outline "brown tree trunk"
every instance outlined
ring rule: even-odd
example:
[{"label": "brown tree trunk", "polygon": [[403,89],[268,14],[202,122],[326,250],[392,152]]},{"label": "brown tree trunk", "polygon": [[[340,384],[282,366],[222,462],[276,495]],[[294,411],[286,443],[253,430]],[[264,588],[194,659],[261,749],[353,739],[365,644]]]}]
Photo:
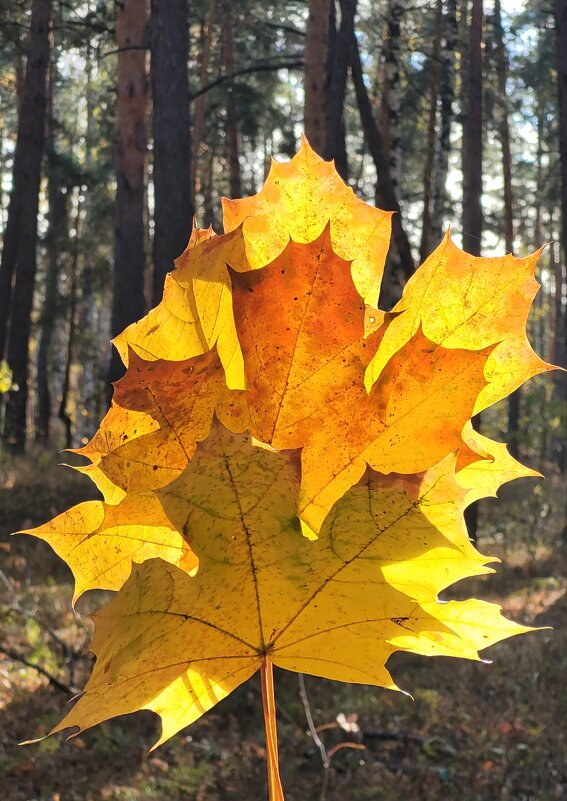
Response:
[{"label": "brown tree trunk", "polygon": [[[463,189],[463,208],[462,217],[463,239],[463,250],[479,257],[481,251],[481,240],[483,220],[481,203],[482,185],[482,142],[483,120],[482,87],[482,51],[483,9],[482,0],[472,0],[472,14],[470,24],[465,67],[462,86],[464,114],[463,121],[462,154]],[[478,524],[478,507],[476,502],[466,509],[465,515],[470,537],[476,539]],[[474,419],[475,429],[480,430],[480,415]]]},{"label": "brown tree trunk", "polygon": [[431,251],[431,226],[433,174],[436,139],[437,113],[441,68],[441,61],[442,7],[442,0],[437,0],[437,5],[434,46],[432,54],[428,128],[427,145],[424,172],[424,181],[422,227],[422,232],[420,248],[420,259],[422,263]]},{"label": "brown tree trunk", "polygon": [[[107,310],[103,306],[96,284],[97,267],[88,258],[82,262],[78,278],[78,308],[76,318],[76,324],[79,330],[87,335],[82,337],[80,358],[81,368],[79,401],[82,407],[81,412],[75,418],[74,436],[78,442],[88,441],[94,434],[101,416],[105,412],[101,407],[101,401],[106,394],[104,390],[104,378],[101,382],[100,358],[99,354],[108,335],[107,331],[101,336],[99,332],[101,316],[106,316]],[[96,52],[92,42],[87,39],[85,59],[85,93],[87,122],[84,143],[86,164],[90,164],[96,145],[95,109],[96,105],[95,76],[94,72]],[[88,253],[91,246],[96,240],[96,222],[93,218],[96,205],[93,191],[87,191],[84,196],[82,218],[81,253]]]},{"label": "brown tree trunk", "polygon": [[[144,202],[146,155],[146,111],[147,89],[145,37],[147,18],[146,0],[124,0],[118,7],[116,32],[118,49],[117,114],[117,183],[115,210],[115,256],[111,331],[114,336],[143,315],[145,310],[144,287],[145,260],[144,243]],[[123,374],[123,367],[117,352],[113,350],[110,369],[110,381],[116,380]]]},{"label": "brown tree trunk", "polygon": [[472,14],[470,24],[465,67],[462,86],[464,112],[462,146],[463,198],[462,226],[463,230],[463,249],[474,255],[481,255],[481,237],[483,224],[481,203],[482,185],[482,139],[483,117],[482,88],[482,49],[483,9],[482,0],[472,0]]},{"label": "brown tree trunk", "polygon": [[334,38],[333,46],[330,52],[333,60],[329,60],[330,67],[329,84],[326,114],[326,134],[325,157],[329,159],[334,159],[337,170],[346,181],[348,177],[348,165],[345,140],[344,106],[348,71],[351,60],[351,50],[354,33],[354,22],[357,6],[357,0],[341,0],[341,16],[340,27]]},{"label": "brown tree trunk", "polygon": [[36,266],[37,223],[42,160],[45,137],[45,124],[47,100],[47,81],[50,53],[50,38],[51,0],[33,0],[29,45],[13,170],[13,185],[0,267],[0,355],[4,350],[8,338],[7,357],[18,390],[10,393],[5,416],[5,437],[8,444],[16,450],[24,450],[26,436],[26,417],[28,394],[28,374],[29,346]]},{"label": "brown tree trunk", "polygon": [[567,40],[567,0],[555,0],[556,46],[556,54],[558,89],[559,113],[559,134],[561,182],[562,237],[562,243],[565,255],[567,258],[567,48],[565,44]]},{"label": "brown tree trunk", "polygon": [[401,158],[402,154],[400,130],[401,126],[401,77],[400,72],[402,19],[405,12],[405,3],[401,0],[388,0],[388,7],[386,29],[384,72],[384,81],[382,102],[383,108],[382,119],[384,127],[384,137],[388,158],[391,180],[395,194],[399,198],[399,189],[401,177]]},{"label": "brown tree trunk", "polygon": [[45,286],[45,296],[40,319],[41,334],[39,340],[37,360],[37,417],[36,438],[46,443],[49,438],[52,409],[51,394],[49,382],[51,354],[51,345],[57,311],[57,290],[60,267],[67,246],[68,196],[63,177],[57,163],[57,154],[52,144],[47,155],[47,165],[49,225],[45,243],[47,260]]},{"label": "brown tree trunk", "polygon": [[15,72],[15,79],[16,97],[18,122],[19,122],[24,94],[26,63],[22,53],[18,51],[15,56],[15,62],[14,66]]},{"label": "brown tree trunk", "polygon": [[[195,100],[193,111],[193,125],[191,171],[191,192],[192,204],[196,207],[196,193],[201,190],[201,173],[200,164],[205,155],[206,149],[203,141],[205,125],[206,93],[202,93]],[[206,22],[202,26],[201,40],[202,44],[201,48],[199,70],[199,88],[203,89],[208,81],[208,74],[214,30],[214,24],[216,13],[216,0],[209,0],[209,7]]]},{"label": "brown tree trunk", "polygon": [[[567,0],[555,0],[556,48],[556,53],[559,111],[559,129],[561,188],[562,236],[563,257],[562,261],[567,264],[567,48],[565,44],[567,40]],[[567,378],[564,372],[556,376],[559,397],[567,401]],[[563,471],[567,472],[567,436],[564,440],[562,465]],[[565,338],[564,354],[567,354],[567,326],[564,321],[563,325],[564,329],[562,333]],[[567,522],[563,535],[567,540]],[[567,283],[563,286],[562,291],[567,290]],[[563,269],[563,273],[567,279],[567,273]]]},{"label": "brown tree trunk", "polygon": [[[504,191],[504,235],[506,252],[512,254],[514,249],[512,171],[510,143],[508,99],[506,86],[509,68],[508,59],[504,43],[501,15],[501,5],[500,0],[495,0],[493,19],[495,54],[495,61],[498,83],[498,96],[496,112],[498,116],[497,127],[502,150],[503,185]],[[519,458],[519,434],[521,406],[521,389],[519,388],[508,398],[508,425],[509,451],[515,458]]]},{"label": "brown tree trunk", "polygon": [[202,167],[202,183],[203,205],[203,218],[205,227],[211,225],[216,228],[215,208],[213,200],[213,185],[214,167],[215,159],[217,155],[213,146],[207,149],[207,158],[206,162]]},{"label": "brown tree trunk", "polygon": [[506,251],[511,254],[514,248],[512,173],[509,124],[509,112],[506,86],[509,68],[507,55],[504,44],[501,16],[501,7],[500,0],[494,0],[494,35],[496,68],[498,79],[498,131],[502,149],[502,158],[504,194],[504,234]]},{"label": "brown tree trunk", "polygon": [[58,417],[62,421],[65,431],[65,438],[66,448],[73,448],[73,421],[69,407],[69,403],[71,391],[71,374],[73,362],[75,358],[75,349],[77,334],[78,281],[82,203],[79,195],[77,202],[76,212],[74,222],[74,238],[70,273],[69,306],[69,329],[63,381],[61,396],[58,412]]},{"label": "brown tree trunk", "polygon": [[[173,268],[173,260],[183,252],[190,236],[193,213],[190,184],[190,150],[188,62],[189,48],[187,8],[186,0],[152,0],[151,35],[151,63],[153,110],[152,118],[153,126],[154,232],[153,249],[154,261],[153,284],[153,301],[156,305],[161,298],[166,273]],[[140,165],[142,172],[141,178],[143,187],[143,159]]]},{"label": "brown tree trunk", "polygon": [[455,61],[458,38],[457,11],[457,0],[446,0],[446,5],[443,22],[443,30],[444,34],[441,67],[440,90],[440,124],[438,142],[435,160],[433,193],[432,200],[431,245],[436,246],[441,240],[449,203],[446,185],[447,181],[449,158],[451,147],[451,131],[454,114],[453,107],[455,95]]},{"label": "brown tree trunk", "polygon": [[[240,198],[242,194],[239,152],[238,114],[234,94],[234,83],[227,87],[226,116],[226,127],[225,131],[226,141],[226,153],[229,169],[229,190],[231,198]],[[235,70],[234,43],[233,35],[234,21],[232,0],[225,0],[223,6],[223,19],[221,33],[221,58],[225,75],[231,75]]]},{"label": "brown tree trunk", "polygon": [[308,17],[305,42],[304,121],[305,134],[313,149],[323,157],[325,153],[327,117],[326,113],[328,90],[329,34],[332,6],[335,0],[309,0],[308,9]]},{"label": "brown tree trunk", "polygon": [[380,206],[385,210],[397,212],[392,217],[392,231],[394,240],[398,249],[405,278],[409,278],[414,273],[414,263],[408,238],[402,223],[402,217],[399,204],[394,189],[390,173],[390,167],[383,137],[373,114],[371,102],[365,85],[358,44],[354,36],[351,52],[351,70],[365,141],[375,165],[377,174],[377,191],[380,201]]}]

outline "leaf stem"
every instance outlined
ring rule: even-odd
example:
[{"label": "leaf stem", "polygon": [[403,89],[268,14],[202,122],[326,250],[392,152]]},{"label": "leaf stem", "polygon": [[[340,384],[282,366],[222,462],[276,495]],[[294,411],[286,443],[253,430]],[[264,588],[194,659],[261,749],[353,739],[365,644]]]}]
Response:
[{"label": "leaf stem", "polygon": [[273,664],[269,657],[265,655],[261,668],[261,683],[266,739],[266,758],[268,775],[269,797],[270,801],[284,801],[283,791],[279,773],[279,768],[276,713],[273,674]]}]

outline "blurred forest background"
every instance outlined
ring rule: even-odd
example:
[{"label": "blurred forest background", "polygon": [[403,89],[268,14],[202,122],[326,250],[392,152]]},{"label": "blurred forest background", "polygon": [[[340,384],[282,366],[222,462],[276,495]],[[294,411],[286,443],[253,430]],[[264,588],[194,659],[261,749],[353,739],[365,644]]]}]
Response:
[{"label": "blurred forest background", "polygon": [[[380,304],[391,309],[416,266],[437,246],[447,226],[465,250],[478,255],[525,254],[546,244],[537,274],[541,287],[528,326],[537,353],[557,365],[567,365],[567,1],[518,3],[510,0],[277,0],[0,0],[0,431],[0,775],[6,779],[9,801],[96,799],[220,799],[264,795],[260,706],[255,691],[244,689],[147,762],[142,756],[153,720],[110,723],[60,748],[50,741],[23,752],[14,743],[50,728],[65,695],[80,687],[88,665],[88,600],[69,613],[70,577],[46,546],[7,538],[11,531],[42,522],[74,501],[95,496],[72,471],[54,470],[60,448],[81,446],[91,438],[109,403],[110,383],[123,369],[108,340],[159,301],[166,273],[187,244],[193,220],[221,231],[220,198],[252,195],[260,189],[273,158],[285,161],[296,153],[302,132],[364,200],[397,213]],[[290,801],[320,798],[320,782],[327,798],[382,799],[567,799],[566,739],[555,719],[567,716],[562,677],[567,664],[564,620],[567,441],[567,377],[560,372],[534,379],[481,417],[484,432],[509,442],[512,454],[547,476],[547,482],[524,480],[503,490],[501,503],[486,501],[469,522],[484,551],[506,556],[508,562],[490,591],[516,619],[560,627],[554,636],[538,635],[529,643],[498,646],[494,671],[407,659],[402,674],[416,701],[310,680],[311,706],[332,759],[323,769],[318,748],[306,734],[305,712],[292,677],[281,678],[284,775]]]}]

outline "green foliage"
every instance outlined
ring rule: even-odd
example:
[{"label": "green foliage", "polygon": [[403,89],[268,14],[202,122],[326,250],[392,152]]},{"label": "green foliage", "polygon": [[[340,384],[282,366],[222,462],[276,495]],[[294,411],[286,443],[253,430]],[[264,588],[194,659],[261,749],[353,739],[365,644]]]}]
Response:
[{"label": "green foliage", "polygon": [[12,373],[6,361],[1,359],[0,364],[0,394],[8,392],[13,387],[12,380]]}]

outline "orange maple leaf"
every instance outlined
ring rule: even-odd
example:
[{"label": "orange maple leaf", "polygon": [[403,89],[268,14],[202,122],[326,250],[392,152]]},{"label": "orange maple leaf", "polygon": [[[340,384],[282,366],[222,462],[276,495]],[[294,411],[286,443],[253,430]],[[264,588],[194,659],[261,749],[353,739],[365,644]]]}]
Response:
[{"label": "orange maple leaf", "polygon": [[410,281],[392,314],[375,309],[390,231],[390,214],[364,205],[304,140],[299,154],[287,165],[274,165],[262,192],[245,200],[225,202],[225,235],[196,230],[166,284],[162,303],[114,340],[129,370],[116,386],[113,404],[92,441],[79,452],[92,462],[83,469],[102,491],[106,501],[80,505],[30,533],[47,540],[70,563],[76,578],[76,594],[97,586],[119,590],[112,603],[97,614],[93,647],[98,659],[83,695],[54,732],[70,727],[80,730],[122,713],[149,708],[162,718],[160,743],[196,719],[257,670],[261,670],[271,800],[283,799],[278,773],[272,666],[397,689],[385,663],[395,650],[478,659],[481,648],[528,629],[503,619],[498,606],[474,599],[440,604],[438,592],[459,579],[491,572],[490,561],[470,543],[462,515],[465,507],[513,478],[535,474],[511,457],[504,446],[473,431],[470,417],[548,366],[531,351],[524,328],[536,288],[533,273],[538,253],[525,259],[476,259],[457,249],[448,236]]}]

